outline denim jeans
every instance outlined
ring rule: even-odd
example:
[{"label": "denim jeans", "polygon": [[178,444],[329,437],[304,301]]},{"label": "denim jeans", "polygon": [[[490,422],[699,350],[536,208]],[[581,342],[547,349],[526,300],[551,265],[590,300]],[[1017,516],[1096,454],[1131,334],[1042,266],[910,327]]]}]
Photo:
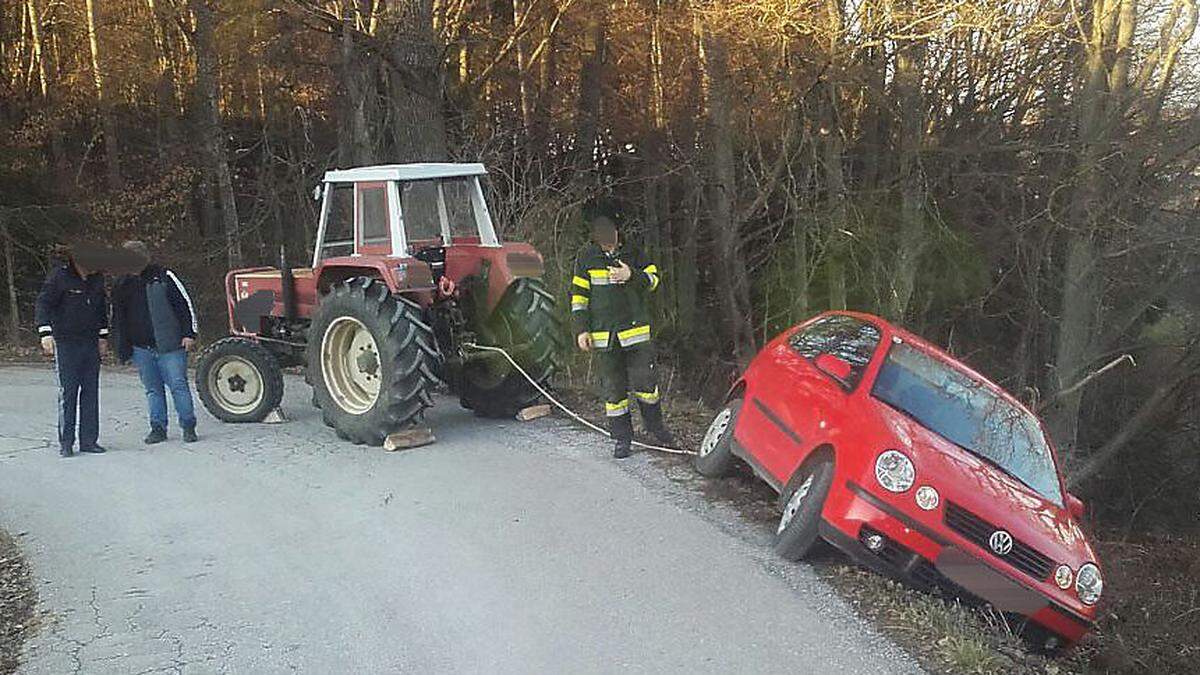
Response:
[{"label": "denim jeans", "polygon": [[55,357],[56,371],[60,386],[58,418],[58,426],[60,449],[69,450],[73,448],[76,436],[76,423],[78,419],[78,438],[81,449],[94,447],[97,443],[99,429],[98,410],[99,405],[98,382],[100,359],[97,339],[72,340],[63,338],[56,341]]},{"label": "denim jeans", "polygon": [[151,428],[168,428],[168,412],[164,386],[170,390],[176,413],[181,427],[187,429],[196,427],[196,420],[187,371],[187,353],[182,348],[162,355],[151,349],[135,347],[133,353],[133,361],[138,369],[140,378],[146,393]]}]

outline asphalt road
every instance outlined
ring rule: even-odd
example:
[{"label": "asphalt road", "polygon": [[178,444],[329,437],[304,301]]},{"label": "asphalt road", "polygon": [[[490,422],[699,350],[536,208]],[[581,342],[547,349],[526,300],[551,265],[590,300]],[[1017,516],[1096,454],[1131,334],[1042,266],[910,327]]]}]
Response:
[{"label": "asphalt road", "polygon": [[916,663],[869,628],[806,567],[775,559],[762,526],[746,525],[733,511],[707,503],[692,481],[665,472],[643,455],[616,464],[599,439],[551,418],[529,423],[480,421],[443,399],[429,416],[439,440],[434,446],[396,453],[341,443],[321,423],[301,380],[288,378],[284,408],[291,421],[281,425],[223,425],[201,413],[201,443],[183,446],[174,427],[171,441],[147,450],[139,441],[145,430],[142,392],[133,374],[107,371],[102,375],[102,436],[109,454],[60,459],[53,447],[55,386],[48,368],[0,367],[0,526],[20,536],[38,585],[41,628],[26,647],[23,670],[30,673],[243,672],[789,672],[888,673],[916,671]]}]

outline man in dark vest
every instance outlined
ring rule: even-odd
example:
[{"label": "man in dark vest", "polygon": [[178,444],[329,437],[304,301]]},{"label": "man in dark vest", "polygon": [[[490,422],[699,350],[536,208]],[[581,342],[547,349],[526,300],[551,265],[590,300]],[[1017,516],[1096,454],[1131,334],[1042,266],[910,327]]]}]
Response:
[{"label": "man in dark vest", "polygon": [[102,354],[107,350],[108,320],[103,276],[82,268],[73,256],[67,255],[65,263],[50,272],[36,300],[35,319],[43,350],[49,356],[54,356],[60,389],[58,417],[58,438],[61,457],[72,457],[78,424],[79,451],[85,453],[102,453],[106,450],[98,444],[99,424],[99,367]]},{"label": "man in dark vest", "polygon": [[113,288],[113,319],[118,359],[123,363],[133,359],[146,393],[149,411],[150,433],[143,441],[147,444],[159,443],[167,439],[168,415],[164,386],[170,391],[185,443],[197,441],[195,412],[187,372],[187,353],[193,347],[198,327],[193,303],[184,285],[172,271],[150,261],[148,248],[141,241],[129,241],[123,246],[126,250],[141,256],[148,262],[140,273],[122,277]]},{"label": "man in dark vest", "polygon": [[649,312],[649,294],[658,288],[660,281],[657,267],[638,249],[622,241],[616,225],[608,217],[600,216],[594,220],[591,229],[592,241],[577,257],[571,289],[572,318],[578,347],[584,351],[594,351],[598,357],[605,396],[605,411],[615,443],[614,458],[629,457],[633,432],[630,411],[629,394],[631,387],[647,429],[662,445],[671,446],[675,441],[664,425],[654,359]]}]

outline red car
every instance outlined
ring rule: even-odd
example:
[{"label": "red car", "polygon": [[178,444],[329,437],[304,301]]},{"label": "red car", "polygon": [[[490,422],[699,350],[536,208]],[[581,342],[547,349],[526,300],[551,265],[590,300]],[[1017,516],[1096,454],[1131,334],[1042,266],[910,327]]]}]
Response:
[{"label": "red car", "polygon": [[709,427],[695,462],[702,475],[724,476],[740,458],[779,493],[782,512],[774,547],[785,558],[798,561],[822,538],[869,568],[927,587],[942,587],[977,597],[1001,611],[1023,615],[1038,646],[1052,650],[1077,641],[1092,628],[1103,583],[1095,555],[1078,523],[1084,505],[1065,490],[1052,445],[1036,416],[1005,391],[933,345],[877,317],[858,313],[824,313],[778,336],[756,356]]}]

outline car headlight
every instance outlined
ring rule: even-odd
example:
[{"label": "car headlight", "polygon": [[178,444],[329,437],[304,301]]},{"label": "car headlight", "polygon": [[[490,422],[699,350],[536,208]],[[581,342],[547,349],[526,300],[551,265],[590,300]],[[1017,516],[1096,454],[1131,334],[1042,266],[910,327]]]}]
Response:
[{"label": "car headlight", "polygon": [[1060,588],[1065,590],[1070,588],[1074,579],[1074,575],[1070,566],[1063,564],[1058,567],[1055,572],[1055,582]]},{"label": "car headlight", "polygon": [[1102,578],[1098,567],[1091,563],[1086,563],[1079,568],[1076,577],[1075,587],[1078,596],[1085,605],[1094,605],[1100,598],[1103,586]]},{"label": "car headlight", "polygon": [[917,489],[915,496],[915,500],[918,506],[923,510],[930,511],[938,507],[940,496],[936,489],[931,486],[923,485]]},{"label": "car headlight", "polygon": [[915,469],[910,459],[899,451],[893,450],[886,450],[878,456],[875,465],[875,476],[880,485],[891,492],[901,493],[911,488],[915,479]]}]

